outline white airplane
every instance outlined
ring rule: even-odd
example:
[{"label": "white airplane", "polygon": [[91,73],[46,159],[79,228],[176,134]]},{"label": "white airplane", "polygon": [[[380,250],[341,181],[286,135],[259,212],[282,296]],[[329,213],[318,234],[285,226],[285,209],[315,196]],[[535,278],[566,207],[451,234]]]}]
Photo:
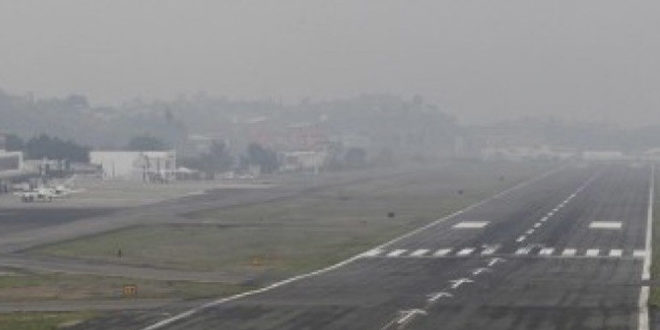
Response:
[{"label": "white airplane", "polygon": [[39,201],[50,202],[54,199],[63,197],[75,193],[83,191],[74,189],[68,187],[68,185],[72,183],[75,178],[75,175],[62,184],[54,187],[40,187],[30,191],[14,193],[19,196],[23,202],[35,202]]},{"label": "white airplane", "polygon": [[19,196],[23,202],[38,202],[36,201],[50,202],[57,196],[52,188],[38,188],[30,191],[22,192],[15,193],[15,195]]}]

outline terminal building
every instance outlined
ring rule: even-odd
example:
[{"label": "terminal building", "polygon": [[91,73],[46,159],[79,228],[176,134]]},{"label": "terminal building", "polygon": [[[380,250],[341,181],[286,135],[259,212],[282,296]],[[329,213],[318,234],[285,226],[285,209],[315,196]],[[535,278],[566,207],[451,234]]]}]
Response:
[{"label": "terminal building", "polygon": [[90,152],[90,163],[101,167],[103,179],[129,180],[136,181],[161,183],[175,180],[176,176],[176,153],[173,149],[169,151],[94,151]]},{"label": "terminal building", "polygon": [[0,132],[0,193],[5,193],[9,191],[12,182],[17,179],[22,177],[24,175],[23,168],[23,156],[22,152],[8,152],[5,148],[5,135]]}]

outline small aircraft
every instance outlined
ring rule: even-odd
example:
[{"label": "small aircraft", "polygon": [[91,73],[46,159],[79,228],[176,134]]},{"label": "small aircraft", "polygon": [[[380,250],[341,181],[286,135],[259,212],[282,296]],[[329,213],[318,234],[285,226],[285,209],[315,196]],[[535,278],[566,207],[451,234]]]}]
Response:
[{"label": "small aircraft", "polygon": [[29,191],[19,192],[14,194],[19,196],[23,202],[35,202],[39,201],[46,202],[50,202],[54,199],[59,198],[75,193],[82,191],[83,190],[76,190],[67,186],[72,183],[76,176],[73,176],[64,183],[53,187],[40,187]]}]

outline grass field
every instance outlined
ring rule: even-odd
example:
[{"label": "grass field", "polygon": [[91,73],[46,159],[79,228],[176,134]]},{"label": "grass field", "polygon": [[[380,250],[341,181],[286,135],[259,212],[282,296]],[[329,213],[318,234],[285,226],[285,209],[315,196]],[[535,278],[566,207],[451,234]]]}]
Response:
[{"label": "grass field", "polygon": [[93,299],[131,299],[122,297],[122,289],[124,285],[135,285],[139,288],[136,298],[168,298],[175,297],[182,299],[213,297],[234,294],[253,287],[248,286],[218,283],[201,283],[182,281],[162,281],[88,275],[75,275],[55,273],[51,274],[17,273],[16,275],[0,277],[0,301],[27,302],[40,300],[70,300]]},{"label": "grass field", "polygon": [[0,330],[45,330],[64,329],[68,326],[71,326],[95,316],[95,314],[90,312],[73,312],[71,313],[20,313],[0,314]]},{"label": "grass field", "polygon": [[[185,224],[136,227],[38,248],[30,253],[107,261],[108,262],[202,271],[218,271],[255,276],[266,282],[329,265],[475,202],[546,169],[534,164],[456,163],[443,168],[316,191],[296,198],[241,207],[201,210],[185,215]],[[123,255],[121,259],[117,258],[116,251],[121,248]]]}]

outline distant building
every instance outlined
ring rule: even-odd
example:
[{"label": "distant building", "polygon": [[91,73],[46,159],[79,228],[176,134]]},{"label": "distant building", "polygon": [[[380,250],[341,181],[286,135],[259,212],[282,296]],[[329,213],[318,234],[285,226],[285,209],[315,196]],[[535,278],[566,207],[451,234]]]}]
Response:
[{"label": "distant building", "polygon": [[494,159],[518,161],[523,160],[563,160],[573,158],[577,156],[577,151],[565,148],[555,148],[547,146],[525,147],[520,146],[518,147],[486,148],[481,150],[482,159],[489,160]]},{"label": "distant building", "polygon": [[599,161],[604,161],[625,160],[626,156],[620,151],[610,150],[605,151],[585,151],[582,153],[582,157],[584,160]]},{"label": "distant building", "polygon": [[176,151],[171,151],[94,151],[90,152],[90,163],[100,166],[102,170],[102,174],[104,178],[108,179],[131,180],[147,182],[167,182],[176,179]]},{"label": "distant building", "polygon": [[328,160],[328,153],[319,151],[298,151],[294,152],[283,152],[282,170],[287,171],[310,170],[317,171],[325,165]]},{"label": "distant building", "polygon": [[0,194],[8,192],[11,182],[24,176],[23,165],[23,156],[22,152],[7,152],[3,150],[0,150]]}]

